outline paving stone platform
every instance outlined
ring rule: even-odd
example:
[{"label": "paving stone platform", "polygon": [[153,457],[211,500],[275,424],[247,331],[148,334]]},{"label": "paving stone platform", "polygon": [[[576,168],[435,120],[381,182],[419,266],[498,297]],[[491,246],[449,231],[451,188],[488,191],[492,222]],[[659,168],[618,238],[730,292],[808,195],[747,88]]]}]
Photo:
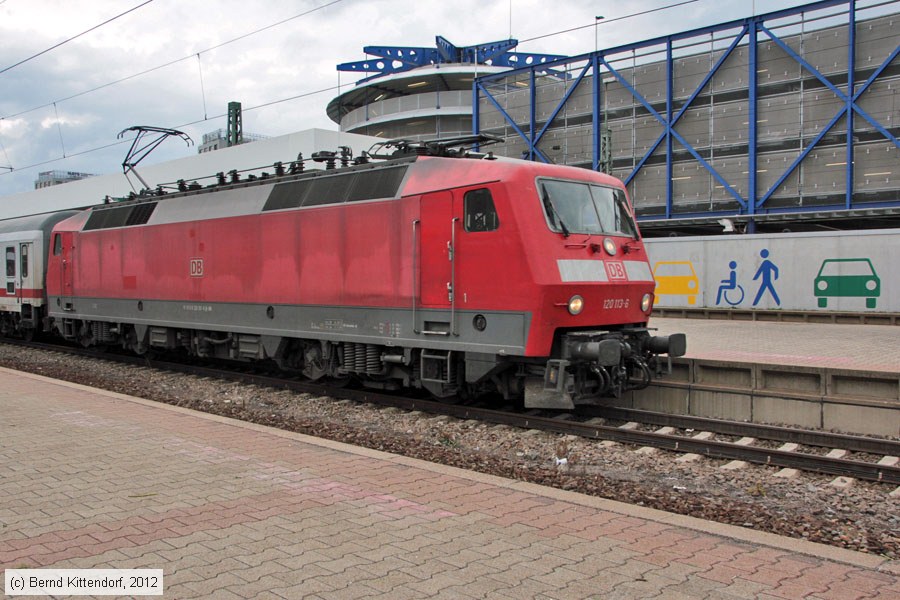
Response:
[{"label": "paving stone platform", "polygon": [[881,558],[456,469],[203,414],[0,368],[0,568],[163,568],[166,598],[276,598],[343,599],[465,598],[732,599],[737,598],[835,600],[900,597],[900,565]]},{"label": "paving stone platform", "polygon": [[665,335],[683,331],[687,336],[687,357],[698,359],[841,369],[900,373],[900,353],[892,350],[900,347],[900,327],[889,325],[871,325],[746,321],[690,318],[652,317],[649,325],[659,329],[659,334]]}]

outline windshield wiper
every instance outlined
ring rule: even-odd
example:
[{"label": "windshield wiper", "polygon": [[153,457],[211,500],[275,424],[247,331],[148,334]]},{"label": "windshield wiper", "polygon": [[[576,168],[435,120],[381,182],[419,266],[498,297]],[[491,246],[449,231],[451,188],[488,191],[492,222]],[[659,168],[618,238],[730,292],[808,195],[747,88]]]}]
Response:
[{"label": "windshield wiper", "polygon": [[543,202],[548,212],[553,216],[560,227],[565,238],[570,237],[570,231],[566,226],[559,212],[556,208],[549,196],[546,190],[544,190],[543,197]]}]

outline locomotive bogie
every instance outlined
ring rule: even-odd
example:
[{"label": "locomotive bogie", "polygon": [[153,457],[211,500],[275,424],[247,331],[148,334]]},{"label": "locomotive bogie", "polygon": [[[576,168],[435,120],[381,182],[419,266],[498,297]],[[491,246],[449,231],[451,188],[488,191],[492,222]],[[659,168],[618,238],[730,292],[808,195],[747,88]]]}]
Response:
[{"label": "locomotive bogie", "polygon": [[[522,353],[525,345],[520,332],[528,328],[522,316],[486,313],[457,315],[462,323],[452,350],[442,341],[428,339],[413,347],[411,313],[375,309],[352,312],[342,311],[342,318],[334,318],[335,311],[319,307],[232,307],[204,304],[204,311],[189,305],[190,318],[166,316],[171,307],[159,302],[129,302],[132,314],[122,317],[127,323],[96,320],[118,312],[109,301],[76,299],[72,306],[74,312],[84,305],[89,307],[81,315],[56,319],[55,324],[60,336],[84,346],[118,346],[141,355],[149,351],[180,351],[195,357],[246,361],[271,360],[284,370],[298,372],[310,379],[355,377],[370,387],[393,389],[404,387],[425,388],[441,398],[485,386],[483,381],[508,365],[498,357]],[[429,328],[435,323],[449,323],[449,313],[426,313],[423,326]],[[241,317],[245,326],[241,331],[216,329],[219,320],[230,321]],[[490,327],[500,332],[504,328],[513,344],[497,345],[502,338],[487,340],[492,334]],[[163,327],[152,324],[165,321],[177,327]],[[254,312],[261,314],[257,322],[247,316]],[[481,332],[472,323],[486,323]],[[501,386],[508,391],[515,388],[515,383]]]}]

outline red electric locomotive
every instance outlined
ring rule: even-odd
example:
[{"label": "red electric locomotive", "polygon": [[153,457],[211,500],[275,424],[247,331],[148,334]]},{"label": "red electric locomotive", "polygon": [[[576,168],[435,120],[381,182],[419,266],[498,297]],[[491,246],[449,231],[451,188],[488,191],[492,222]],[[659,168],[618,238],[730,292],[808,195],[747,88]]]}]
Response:
[{"label": "red electric locomotive", "polygon": [[229,183],[198,189],[99,206],[62,222],[54,228],[47,280],[50,314],[60,335],[87,345],[119,345],[137,352],[180,349],[194,355],[253,360],[267,359],[312,378],[355,378],[366,385],[385,389],[422,387],[439,397],[497,392],[508,398],[524,397],[526,406],[566,408],[648,384],[660,354],[683,355],[684,336],[653,337],[647,330],[655,284],[621,181],[589,170],[451,151],[443,144],[402,145],[399,159]]}]

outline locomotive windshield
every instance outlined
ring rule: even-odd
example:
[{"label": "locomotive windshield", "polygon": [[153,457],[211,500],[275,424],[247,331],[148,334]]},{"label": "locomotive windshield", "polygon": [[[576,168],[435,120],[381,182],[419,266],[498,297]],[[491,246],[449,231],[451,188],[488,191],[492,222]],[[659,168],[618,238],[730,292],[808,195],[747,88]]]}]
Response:
[{"label": "locomotive windshield", "polygon": [[626,236],[636,238],[636,228],[629,212],[624,192],[620,189],[572,181],[541,180],[540,187],[541,198],[548,223],[552,231],[559,232],[567,236],[572,233],[581,234],[602,234]]}]

